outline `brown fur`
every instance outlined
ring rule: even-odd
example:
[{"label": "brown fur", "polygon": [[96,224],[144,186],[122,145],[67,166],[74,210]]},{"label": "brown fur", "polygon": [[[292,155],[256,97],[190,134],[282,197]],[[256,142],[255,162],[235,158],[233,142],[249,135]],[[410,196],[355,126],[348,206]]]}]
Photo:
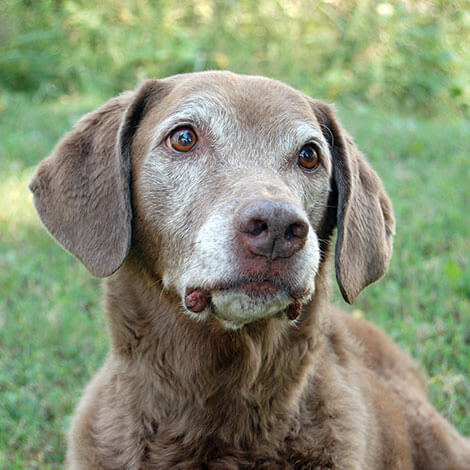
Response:
[{"label": "brown fur", "polygon": [[[470,469],[470,444],[430,406],[423,382],[414,364],[383,332],[365,322],[346,315],[327,304],[331,232],[338,227],[335,261],[338,282],[345,299],[351,303],[361,290],[384,274],[392,252],[393,210],[380,181],[336,119],[331,108],[279,83],[262,78],[212,72],[147,81],[137,92],[127,92],[83,118],[39,167],[31,185],[39,215],[51,234],[98,276],[106,277],[106,308],[112,346],[108,359],[85,391],[70,429],[67,463],[69,469],[451,469]],[[301,297],[302,309],[295,323],[275,315],[250,321],[236,329],[227,328],[214,310],[199,321],[187,314],[177,282],[185,276],[198,247],[196,237],[214,210],[230,210],[259,197],[286,201],[303,210],[317,236],[321,257],[314,279],[315,290]],[[216,121],[192,124],[199,129],[199,154],[174,156],[155,135],[157,128],[187,97],[202,93],[219,106]],[[324,141],[324,165],[312,176],[281,159],[281,140],[299,118],[310,123]],[[306,248],[287,259],[272,261],[269,268],[272,278],[282,275],[288,287],[297,283],[293,269],[301,264]],[[221,246],[248,271],[259,270],[260,259],[248,255],[235,240]],[[199,271],[217,268],[202,258]],[[225,142],[213,140],[218,125]]]}]

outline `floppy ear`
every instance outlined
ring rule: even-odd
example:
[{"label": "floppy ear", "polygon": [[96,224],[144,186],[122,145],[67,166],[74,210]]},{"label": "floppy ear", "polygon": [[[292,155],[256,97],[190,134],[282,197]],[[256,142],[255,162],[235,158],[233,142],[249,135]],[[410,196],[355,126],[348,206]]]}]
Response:
[{"label": "floppy ear", "polygon": [[131,233],[130,149],[134,133],[144,115],[150,99],[154,95],[159,82],[150,80],[144,83],[137,92],[127,92],[109,101],[97,110],[83,117],[61,141],[50,156],[41,162],[29,186],[34,195],[34,203],[41,220],[52,236],[70,252],[82,261],[92,274],[99,277],[109,276],[121,266],[130,248]]},{"label": "floppy ear", "polygon": [[331,107],[315,100],[314,109],[325,136],[329,142],[333,160],[333,188],[337,193],[336,215],[337,237],[335,252],[335,266],[337,280],[344,299],[349,303],[353,303],[357,295],[367,286],[381,277],[387,270],[391,257],[395,223],[391,201],[386,194],[381,181],[376,173],[365,160],[352,139],[341,126],[337,120]]}]

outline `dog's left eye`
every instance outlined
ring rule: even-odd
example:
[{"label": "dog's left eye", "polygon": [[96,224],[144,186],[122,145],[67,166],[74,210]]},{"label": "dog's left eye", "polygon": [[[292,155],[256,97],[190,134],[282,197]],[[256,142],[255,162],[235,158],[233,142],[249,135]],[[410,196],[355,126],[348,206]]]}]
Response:
[{"label": "dog's left eye", "polygon": [[175,130],[169,135],[168,140],[170,146],[175,150],[179,152],[188,152],[193,149],[194,149],[198,141],[197,135],[193,129],[189,127],[184,127]]},{"label": "dog's left eye", "polygon": [[298,154],[298,161],[299,165],[306,169],[312,170],[312,169],[316,168],[320,160],[319,153],[316,148],[313,144],[306,144]]}]

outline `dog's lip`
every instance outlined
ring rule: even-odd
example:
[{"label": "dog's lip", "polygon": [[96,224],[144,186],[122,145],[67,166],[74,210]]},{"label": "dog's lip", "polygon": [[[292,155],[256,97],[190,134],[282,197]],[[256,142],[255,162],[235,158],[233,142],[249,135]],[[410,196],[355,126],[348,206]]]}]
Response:
[{"label": "dog's lip", "polygon": [[290,321],[296,320],[299,316],[302,308],[302,303],[305,299],[304,297],[305,291],[290,289],[284,282],[271,279],[244,279],[233,282],[223,284],[213,285],[209,288],[187,288],[185,295],[185,306],[191,312],[198,314],[210,308],[214,308],[214,301],[220,300],[220,296],[230,295],[237,292],[248,296],[255,301],[269,302],[277,297],[282,298],[286,296],[291,299],[284,313]]},{"label": "dog's lip", "polygon": [[240,291],[252,297],[271,297],[276,295],[282,290],[286,290],[284,286],[280,286],[279,283],[274,282],[271,280],[243,280],[228,286],[217,289],[217,290],[222,291],[230,290],[235,291]]},{"label": "dog's lip", "polygon": [[282,292],[286,293],[295,299],[303,296],[305,292],[301,289],[296,289],[292,287],[285,282],[277,279],[269,278],[254,278],[248,277],[225,282],[215,283],[211,285],[202,287],[191,287],[186,289],[186,294],[196,291],[204,292],[211,296],[216,293],[223,293],[231,291],[244,293],[252,297],[272,297]]},{"label": "dog's lip", "polygon": [[249,296],[253,299],[267,300],[272,299],[278,296],[286,295],[292,299],[293,304],[303,300],[307,292],[303,289],[295,288],[283,281],[271,278],[243,278],[235,280],[197,287],[186,287],[184,301],[186,308],[194,313],[199,313],[203,311],[212,304],[213,298],[222,295],[236,293]]}]

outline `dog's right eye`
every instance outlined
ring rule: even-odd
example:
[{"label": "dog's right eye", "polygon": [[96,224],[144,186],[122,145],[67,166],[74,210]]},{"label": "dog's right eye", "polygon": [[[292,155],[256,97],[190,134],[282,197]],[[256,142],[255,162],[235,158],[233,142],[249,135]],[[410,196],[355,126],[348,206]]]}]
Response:
[{"label": "dog's right eye", "polygon": [[173,131],[168,138],[168,142],[171,147],[175,150],[179,152],[188,152],[196,147],[198,140],[197,136],[195,132],[192,128],[188,127],[183,127]]}]

